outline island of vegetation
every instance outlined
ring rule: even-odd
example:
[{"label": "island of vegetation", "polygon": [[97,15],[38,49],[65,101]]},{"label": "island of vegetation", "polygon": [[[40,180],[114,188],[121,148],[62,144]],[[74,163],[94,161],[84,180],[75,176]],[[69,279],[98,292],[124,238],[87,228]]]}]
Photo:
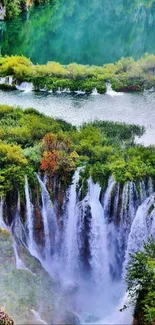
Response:
[{"label": "island of vegetation", "polygon": [[16,89],[24,82],[31,84],[33,90],[57,91],[60,90],[68,92],[81,91],[88,93],[90,93],[94,90],[101,94],[105,93],[107,88],[105,83],[111,83],[112,89],[118,92],[136,92],[143,91],[146,89],[150,89],[155,87],[155,56],[153,55],[146,54],[136,62],[133,58],[123,58],[114,64],[106,64],[102,66],[85,66],[80,64],[72,63],[66,66],[64,66],[56,62],[49,62],[45,65],[34,65],[29,59],[22,56],[0,57],[0,87],[4,89]]}]

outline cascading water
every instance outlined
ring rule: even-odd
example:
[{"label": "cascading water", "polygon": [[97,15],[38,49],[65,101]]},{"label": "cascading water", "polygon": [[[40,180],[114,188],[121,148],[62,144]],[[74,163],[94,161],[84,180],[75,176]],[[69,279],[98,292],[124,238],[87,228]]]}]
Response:
[{"label": "cascading water", "polygon": [[141,181],[140,184],[140,199],[141,203],[146,199],[147,195],[144,181]]},{"label": "cascading water", "polygon": [[16,263],[16,268],[19,270],[25,270],[33,274],[33,275],[35,274],[30,271],[32,270],[30,270],[26,267],[24,263],[20,258],[18,254],[17,246],[15,240],[13,242],[13,247]]},{"label": "cascading water", "polygon": [[44,229],[45,243],[45,255],[46,257],[50,255],[51,244],[50,239],[50,235],[49,224],[48,217],[50,211],[51,217],[53,216],[54,218],[51,218],[51,222],[55,217],[54,214],[53,204],[52,203],[50,199],[49,194],[44,183],[42,181],[38,174],[37,177],[39,183],[41,187],[42,193],[42,213]]},{"label": "cascading water", "polygon": [[3,200],[4,199],[0,198],[0,229],[6,229],[7,231],[8,228],[3,219]]},{"label": "cascading water", "polygon": [[125,266],[127,265],[130,259],[130,254],[132,254],[142,249],[143,245],[143,243],[147,241],[148,237],[151,235],[155,235],[155,226],[154,228],[155,222],[155,196],[153,195],[152,195],[144,201],[139,207],[137,211],[136,215],[132,224],[131,229],[129,236],[126,254]]},{"label": "cascading water", "polygon": [[29,186],[27,176],[25,178],[25,189],[26,207],[27,224],[28,232],[28,246],[29,250],[32,255],[36,255],[35,245],[34,240],[34,231],[33,214],[33,206],[31,202],[30,195]]},{"label": "cascading water", "polygon": [[93,275],[94,281],[100,285],[101,285],[101,282],[104,282],[104,287],[108,286],[109,284],[109,256],[108,252],[107,233],[106,223],[105,221],[104,212],[101,204],[99,199],[101,191],[101,189],[99,185],[93,183],[92,179],[89,179],[88,183],[88,187],[89,203],[91,209],[91,213],[92,219],[91,217],[90,236],[90,249],[91,255],[90,262]]},{"label": "cascading water", "polygon": [[69,200],[67,206],[67,208],[65,214],[66,215],[65,222],[64,236],[63,247],[62,255],[64,256],[64,260],[66,272],[67,274],[68,272],[71,277],[78,267],[79,262],[79,258],[78,237],[78,230],[77,232],[78,224],[78,211],[77,198],[76,187],[78,183],[79,177],[79,170],[77,170],[75,174],[73,179],[73,183],[70,188],[67,196],[68,196]]},{"label": "cascading water", "polygon": [[110,83],[106,83],[107,90],[106,94],[112,97],[116,96],[120,96],[123,95],[123,92],[117,92],[113,90]]},{"label": "cascading water", "polygon": [[38,324],[49,325],[43,320],[42,320],[38,312],[32,309],[31,312],[32,312],[34,316],[36,321],[40,323]]},{"label": "cascading water", "polygon": [[17,83],[16,88],[16,89],[22,91],[27,92],[25,93],[32,91],[34,88],[33,84],[29,82],[22,82],[22,83],[18,85]]},{"label": "cascading water", "polygon": [[[27,235],[27,240],[28,248],[31,254],[36,256],[41,262],[44,268],[52,275],[58,275],[63,289],[66,295],[66,308],[69,308],[81,316],[83,322],[89,323],[112,324],[116,323],[123,324],[130,324],[132,321],[132,309],[120,314],[119,309],[123,307],[127,298],[125,295],[125,288],[123,284],[123,278],[125,275],[125,268],[129,260],[129,254],[142,248],[143,240],[146,240],[151,233],[155,234],[155,208],[152,181],[142,182],[136,185],[132,182],[127,182],[124,186],[116,183],[112,177],[110,177],[107,188],[103,194],[100,185],[94,183],[91,177],[88,181],[88,190],[84,199],[80,202],[79,176],[80,168],[74,174],[73,181],[65,196],[61,219],[63,221],[61,229],[57,222],[57,218],[56,204],[54,207],[44,181],[37,174],[37,178],[41,189],[41,214],[43,223],[45,244],[43,248],[43,257],[35,252],[37,251],[37,243],[35,242],[33,216],[34,212],[30,197],[30,192],[27,177],[25,183],[26,211],[27,221],[23,226]],[[20,214],[19,201],[18,203],[18,214]],[[22,227],[20,220],[17,226]]]},{"label": "cascading water", "polygon": [[98,95],[98,92],[96,88],[94,88],[92,94],[93,95]]}]

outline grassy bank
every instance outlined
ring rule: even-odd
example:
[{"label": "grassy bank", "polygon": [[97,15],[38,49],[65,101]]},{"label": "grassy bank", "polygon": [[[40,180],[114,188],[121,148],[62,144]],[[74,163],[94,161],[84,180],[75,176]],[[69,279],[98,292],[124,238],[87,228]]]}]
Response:
[{"label": "grassy bank", "polygon": [[87,93],[91,93],[96,87],[98,93],[102,94],[106,92],[106,82],[110,82],[114,91],[123,92],[138,92],[155,87],[155,56],[153,55],[145,54],[140,60],[136,61],[132,58],[123,58],[114,64],[106,64],[102,66],[86,66],[74,63],[64,66],[56,62],[49,62],[45,65],[34,65],[29,59],[22,56],[0,57],[0,77],[13,76],[13,81],[9,85],[7,80],[1,80],[0,88],[15,89],[15,86],[20,84],[23,82],[32,82],[35,90],[39,90],[41,89],[55,91],[59,90],[84,91]]}]

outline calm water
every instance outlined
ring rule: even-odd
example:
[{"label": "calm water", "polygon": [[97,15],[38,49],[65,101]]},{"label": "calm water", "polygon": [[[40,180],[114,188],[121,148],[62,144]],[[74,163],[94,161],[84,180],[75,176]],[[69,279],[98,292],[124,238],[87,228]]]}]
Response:
[{"label": "calm water", "polygon": [[118,121],[137,124],[145,126],[146,132],[140,141],[146,145],[155,144],[155,92],[145,92],[142,94],[126,94],[116,95],[115,93],[111,93],[104,95],[84,95],[58,94],[52,94],[40,92],[41,93],[29,92],[24,92],[16,91],[8,92],[0,90],[0,102],[1,104],[5,103],[11,105],[18,105],[24,108],[33,107],[50,116],[61,118],[77,126],[85,122],[92,121],[96,119]]},{"label": "calm water", "polygon": [[26,18],[19,19],[5,26],[1,24],[0,42],[0,46],[2,54],[22,54],[28,56],[36,63],[44,63],[50,60],[58,61],[64,64],[76,61],[83,64],[94,64],[101,65],[106,62],[113,62],[124,56],[133,56],[137,59],[146,52],[155,53],[155,0],[149,0],[70,0],[53,0],[53,2],[43,7],[38,7],[35,11],[32,9]]}]

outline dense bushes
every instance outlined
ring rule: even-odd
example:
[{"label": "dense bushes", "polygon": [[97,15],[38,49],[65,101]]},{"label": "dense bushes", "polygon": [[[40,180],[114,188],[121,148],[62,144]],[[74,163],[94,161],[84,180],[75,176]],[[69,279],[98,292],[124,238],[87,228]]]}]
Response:
[{"label": "dense bushes", "polygon": [[32,5],[37,5],[42,4],[46,2],[48,2],[48,0],[3,0],[4,4],[4,5],[6,8],[6,19],[10,20],[16,18],[22,12],[28,10],[26,9]]},{"label": "dense bushes", "polygon": [[23,81],[27,81],[32,82],[36,90],[43,88],[55,91],[59,89],[69,89],[72,91],[81,90],[88,93],[92,92],[95,87],[101,94],[106,92],[106,86],[105,82],[111,82],[113,89],[117,91],[141,91],[145,88],[155,87],[155,56],[146,54],[138,61],[135,61],[131,58],[123,58],[114,64],[107,64],[101,67],[91,66],[86,66],[74,63],[64,66],[56,62],[48,62],[47,65],[33,65],[31,61],[25,57],[17,56],[6,57],[0,58],[0,76],[13,76],[13,82],[12,86],[14,87],[15,83],[19,83]]},{"label": "dense bushes", "polygon": [[128,271],[126,281],[127,279],[127,284],[129,292],[129,296],[131,299],[131,301],[137,301],[135,312],[135,316],[139,324],[148,325],[153,325],[155,322],[155,242],[154,238],[150,238],[148,242],[144,244],[144,250],[137,253],[131,256],[131,260],[128,267]]},{"label": "dense bushes", "polygon": [[[78,130],[62,120],[55,120],[42,114],[31,108],[22,111],[19,107],[15,109],[6,105],[0,105],[0,154],[1,160],[0,164],[1,170],[0,174],[1,180],[1,184],[0,191],[2,195],[14,187],[22,190],[24,182],[24,175],[27,174],[31,179],[35,178],[34,173],[40,170],[45,172],[51,177],[55,176],[66,183],[77,166],[84,165],[81,174],[82,180],[81,184],[86,188],[87,179],[90,176],[103,187],[106,185],[109,175],[113,174],[117,182],[124,183],[128,181],[133,181],[143,180],[149,177],[155,178],[155,147],[148,148],[134,144],[134,137],[142,135],[144,131],[143,127],[121,123],[116,123],[105,121],[98,121],[91,123],[85,124]],[[84,189],[82,189],[84,195]]]}]

